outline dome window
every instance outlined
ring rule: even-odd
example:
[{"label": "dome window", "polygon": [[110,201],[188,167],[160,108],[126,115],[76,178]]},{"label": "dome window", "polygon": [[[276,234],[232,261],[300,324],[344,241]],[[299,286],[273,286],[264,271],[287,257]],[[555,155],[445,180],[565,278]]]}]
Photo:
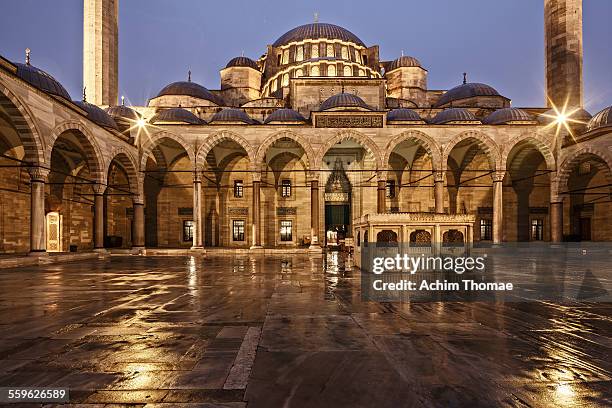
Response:
[{"label": "dome window", "polygon": [[290,74],[286,73],[283,75],[282,82],[282,86],[288,86],[289,84],[289,75]]},{"label": "dome window", "polygon": [[331,77],[336,76],[336,69],[335,65],[328,65],[327,68],[327,76]]},{"label": "dome window", "polygon": [[318,43],[311,45],[311,58],[319,58],[319,45]]},{"label": "dome window", "polygon": [[295,77],[298,78],[304,76],[303,71],[302,69],[297,69],[295,72]]},{"label": "dome window", "polygon": [[364,77],[366,76],[366,74],[365,70],[361,69],[359,69],[359,76]]},{"label": "dome window", "polygon": [[304,47],[301,45],[296,47],[296,61],[303,61],[304,57]]},{"label": "dome window", "polygon": [[343,46],[341,50],[341,53],[342,59],[347,60],[349,60],[349,55],[348,48],[347,46]]},{"label": "dome window", "polygon": [[326,56],[329,57],[333,57],[335,56],[333,44],[327,44],[326,52]]},{"label": "dome window", "polygon": [[344,76],[347,77],[353,76],[353,74],[352,67],[347,65],[348,66],[344,66]]},{"label": "dome window", "polygon": [[284,65],[289,63],[289,49],[285,49],[283,52],[282,57],[282,64]]},{"label": "dome window", "polygon": [[361,55],[356,49],[355,51],[355,56],[356,62],[360,64],[362,63],[361,59]]},{"label": "dome window", "polygon": [[316,77],[320,76],[320,70],[319,66],[316,65],[312,67],[311,72],[311,76]]}]

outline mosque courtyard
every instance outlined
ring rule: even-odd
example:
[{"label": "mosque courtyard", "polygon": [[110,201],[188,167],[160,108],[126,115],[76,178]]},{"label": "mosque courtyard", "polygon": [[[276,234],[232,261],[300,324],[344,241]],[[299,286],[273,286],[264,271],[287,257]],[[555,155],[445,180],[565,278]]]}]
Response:
[{"label": "mosque courtyard", "polygon": [[0,384],[6,387],[66,387],[73,406],[220,407],[437,407],[468,406],[559,407],[609,406],[612,402],[611,303],[573,302],[564,305],[545,301],[524,303],[458,302],[391,303],[363,302],[360,293],[360,272],[336,252],[322,256],[290,255],[269,256],[145,257],[114,256],[105,261],[94,260],[0,271]]}]

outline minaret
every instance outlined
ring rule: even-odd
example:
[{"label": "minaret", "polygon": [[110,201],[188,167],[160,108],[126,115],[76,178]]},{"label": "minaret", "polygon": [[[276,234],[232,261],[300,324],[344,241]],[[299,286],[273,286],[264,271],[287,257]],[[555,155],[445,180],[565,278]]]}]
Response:
[{"label": "minaret", "polygon": [[583,72],[582,0],[544,0],[546,61],[546,81],[547,103],[549,107],[553,104],[561,108],[567,103],[569,107],[582,108],[584,104],[583,95]]},{"label": "minaret", "polygon": [[118,0],[84,0],[84,29],[83,38],[84,42],[83,53],[83,86],[87,88],[89,102],[98,105],[116,105],[118,100]]}]

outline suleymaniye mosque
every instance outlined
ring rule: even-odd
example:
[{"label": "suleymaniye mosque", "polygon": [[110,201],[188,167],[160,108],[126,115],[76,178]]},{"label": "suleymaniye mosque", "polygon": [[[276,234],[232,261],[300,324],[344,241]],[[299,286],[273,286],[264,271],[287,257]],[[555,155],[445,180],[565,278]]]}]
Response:
[{"label": "suleymaniye mosque", "polygon": [[[607,296],[611,279],[601,279],[602,266],[551,281],[540,279],[541,263],[565,271],[571,257],[515,255],[508,273],[520,281],[487,282],[471,277],[473,292],[504,288],[506,300],[523,292],[520,280],[534,277],[533,291],[552,288],[576,299],[573,311],[565,309],[563,297],[543,297],[532,303],[459,302],[364,301],[363,254],[378,246],[437,257],[458,247],[502,249],[507,244],[554,248],[567,244],[592,246],[612,241],[612,105],[597,112],[586,111],[583,74],[583,0],[544,0],[543,37],[545,59],[541,107],[514,104],[512,91],[500,92],[494,83],[482,83],[469,72],[457,72],[455,85],[444,90],[431,87],[428,78],[441,68],[424,64],[419,56],[401,52],[392,59],[381,58],[385,46],[361,40],[359,21],[347,28],[318,20],[295,27],[279,25],[257,55],[237,55],[218,67],[218,83],[205,86],[194,79],[203,67],[189,66],[172,83],[161,83],[145,103],[133,106],[119,90],[120,0],[83,0],[83,93],[71,95],[28,44],[19,60],[4,57],[0,38],[0,359],[0,387],[70,388],[70,402],[91,406],[194,406],[219,407],[582,406],[604,406],[612,401],[609,302],[595,307],[590,296]],[[465,286],[444,281],[443,293]],[[10,14],[6,1],[0,8]]]}]

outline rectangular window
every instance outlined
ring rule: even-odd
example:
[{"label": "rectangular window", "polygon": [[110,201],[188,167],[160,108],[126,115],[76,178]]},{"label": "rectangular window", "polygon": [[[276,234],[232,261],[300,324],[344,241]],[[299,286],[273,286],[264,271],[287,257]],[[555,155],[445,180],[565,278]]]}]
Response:
[{"label": "rectangular window", "polygon": [[387,180],[386,185],[386,197],[389,198],[395,198],[395,180]]},{"label": "rectangular window", "polygon": [[245,221],[243,220],[233,220],[232,223],[233,237],[233,241],[244,241],[245,239]]},{"label": "rectangular window", "polygon": [[183,240],[184,242],[188,242],[193,240],[194,225],[193,220],[184,220],[183,223]]},{"label": "rectangular window", "polygon": [[282,242],[288,242],[292,241],[292,221],[290,220],[282,220],[280,226],[280,237]]},{"label": "rectangular window", "polygon": [[284,179],[286,180],[282,180],[281,185],[281,196],[284,197],[290,197],[291,195],[291,180]]},{"label": "rectangular window", "polygon": [[480,222],[480,239],[483,240],[492,240],[493,224],[493,223],[492,219],[481,219]]},{"label": "rectangular window", "polygon": [[543,235],[544,229],[543,220],[541,219],[532,219],[531,222],[531,240],[534,241],[542,241],[543,239]]},{"label": "rectangular window", "polygon": [[243,181],[241,180],[235,180],[234,183],[234,197],[237,198],[241,198],[243,197],[244,189]]}]

